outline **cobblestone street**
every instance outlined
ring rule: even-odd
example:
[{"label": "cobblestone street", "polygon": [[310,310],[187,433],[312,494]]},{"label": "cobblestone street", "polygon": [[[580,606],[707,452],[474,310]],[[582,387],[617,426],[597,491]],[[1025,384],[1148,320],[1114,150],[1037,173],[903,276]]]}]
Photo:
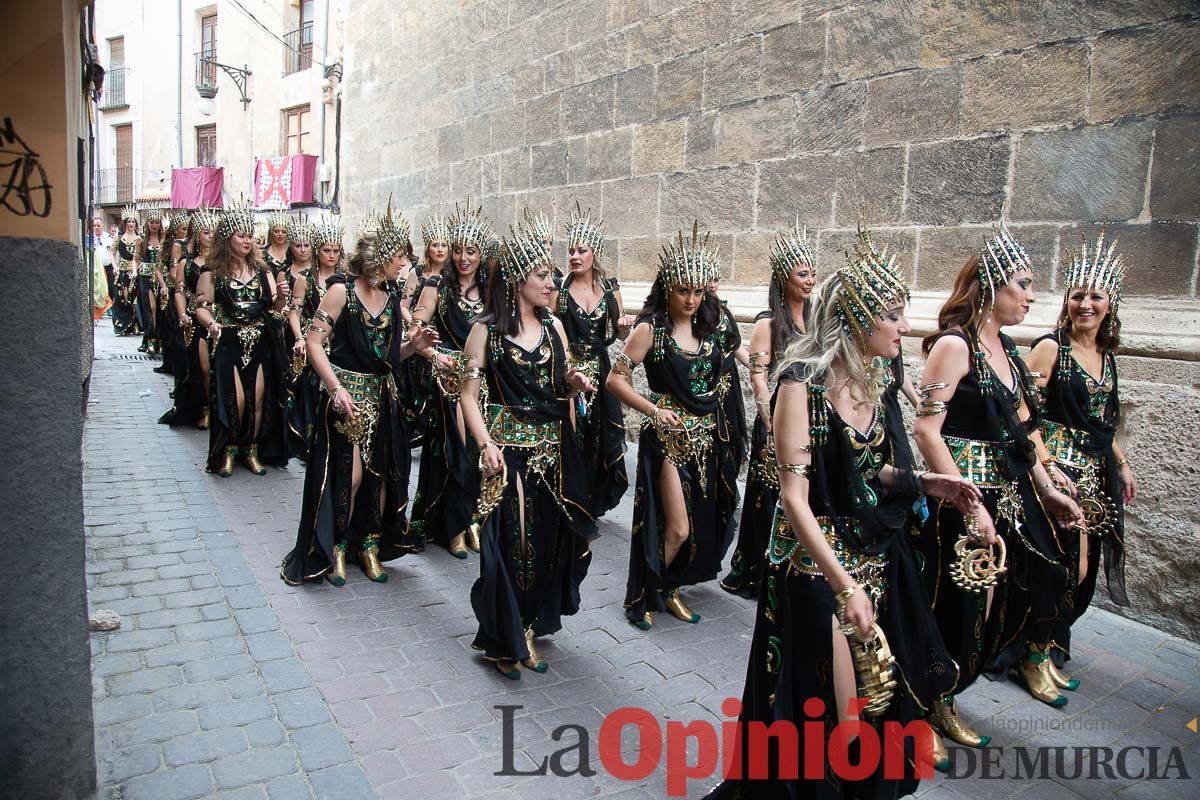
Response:
[{"label": "cobblestone street", "polygon": [[[99,325],[85,436],[85,489],[90,607],[120,613],[121,629],[92,635],[97,746],[102,800],[365,798],[665,798],[665,763],[641,784],[618,780],[601,768],[596,745],[602,716],[617,708],[637,705],[666,720],[721,722],[721,700],[740,696],[753,619],[753,605],[724,593],[715,582],[686,592],[703,621],[694,627],[660,614],[652,634],[628,626],[622,614],[632,495],[601,525],[580,613],[541,647],[551,669],[543,676],[525,670],[519,683],[502,678],[469,647],[476,627],[467,596],[479,568],[474,556],[461,562],[438,548],[389,563],[389,582],[373,585],[354,567],[348,585],[289,587],[278,578],[279,562],[294,543],[303,472],[297,463],[259,478],[241,468],[224,480],[203,472],[207,432],[154,424],[169,404],[170,379],[150,371],[158,364],[135,354],[138,338],[117,339],[107,319]],[[982,682],[960,701],[964,713],[1003,750],[998,763],[1012,773],[1015,746],[1160,748],[1159,771],[1177,746],[1188,775],[1200,774],[1200,735],[1187,728],[1200,712],[1200,647],[1103,611],[1092,611],[1077,628],[1073,673],[1083,684],[1061,712],[1038,703],[1012,682]],[[1038,781],[973,777],[937,778],[922,785],[922,798],[1107,798],[1195,797],[1190,780],[1069,779],[1069,775]],[[553,740],[555,728],[572,723],[589,731],[592,776],[503,776],[501,705],[520,706],[513,725],[514,767],[525,772],[575,741],[575,732]],[[712,780],[689,783],[688,797],[701,796]],[[1144,750],[1130,768],[1145,768]]]}]

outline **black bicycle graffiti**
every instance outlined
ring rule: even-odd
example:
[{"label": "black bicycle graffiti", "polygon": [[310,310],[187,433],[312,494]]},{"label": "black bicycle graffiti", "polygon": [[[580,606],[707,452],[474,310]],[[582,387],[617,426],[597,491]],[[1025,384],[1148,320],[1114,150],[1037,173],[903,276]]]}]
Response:
[{"label": "black bicycle graffiti", "polygon": [[0,194],[0,205],[19,216],[47,217],[51,209],[51,188],[44,168],[39,161],[38,156],[15,132],[11,118],[5,117],[0,132],[0,175],[4,175],[4,184]]}]

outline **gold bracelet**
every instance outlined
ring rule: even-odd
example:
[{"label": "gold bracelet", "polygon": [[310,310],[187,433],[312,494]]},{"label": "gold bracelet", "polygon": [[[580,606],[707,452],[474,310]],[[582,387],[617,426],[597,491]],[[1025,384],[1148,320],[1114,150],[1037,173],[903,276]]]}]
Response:
[{"label": "gold bracelet", "polygon": [[1128,464],[1126,457],[1122,457],[1115,462],[1115,467],[1119,468]]},{"label": "gold bracelet", "polygon": [[811,465],[798,463],[784,463],[780,462],[778,465],[779,469],[790,472],[804,478],[808,478],[810,474]]},{"label": "gold bracelet", "polygon": [[848,623],[845,619],[846,607],[847,602],[857,591],[859,586],[855,584],[848,588],[836,593],[834,597],[836,605],[836,616],[838,620],[840,632],[847,636],[862,632],[861,629],[856,625]]}]

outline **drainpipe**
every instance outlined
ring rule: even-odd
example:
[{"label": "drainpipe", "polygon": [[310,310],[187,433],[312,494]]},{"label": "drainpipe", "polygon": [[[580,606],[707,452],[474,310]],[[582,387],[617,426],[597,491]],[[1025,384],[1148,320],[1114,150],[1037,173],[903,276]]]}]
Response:
[{"label": "drainpipe", "polygon": [[177,133],[177,167],[183,167],[182,103],[183,85],[183,67],[182,0],[177,0],[177,107],[176,111],[177,117],[176,121]]},{"label": "drainpipe", "polygon": [[[328,56],[329,26],[330,5],[329,0],[324,0],[324,25],[320,63],[324,64],[325,60]],[[326,132],[326,104],[322,96],[320,115],[320,134],[319,141],[322,167],[325,162]],[[320,181],[321,187],[321,201],[323,205],[326,201],[326,185],[325,181]],[[326,79],[323,68],[322,73],[322,82]]]}]

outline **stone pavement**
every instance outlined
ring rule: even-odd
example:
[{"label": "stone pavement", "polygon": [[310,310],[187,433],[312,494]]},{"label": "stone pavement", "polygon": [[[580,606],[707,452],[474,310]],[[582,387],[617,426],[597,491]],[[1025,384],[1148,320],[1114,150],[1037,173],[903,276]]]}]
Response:
[{"label": "stone pavement", "polygon": [[[240,469],[227,481],[203,473],[206,433],[153,424],[168,404],[169,381],[135,355],[136,339],[116,339],[106,320],[97,329],[97,351],[86,427],[85,474],[90,605],[122,614],[120,631],[92,635],[97,742],[103,800],[185,800],[189,798],[485,798],[666,797],[665,764],[640,783],[617,780],[601,768],[595,747],[602,715],[626,705],[647,709],[660,720],[721,722],[721,700],[740,696],[753,618],[752,605],[707,584],[686,594],[704,621],[692,627],[661,614],[649,635],[628,626],[621,612],[632,498],[603,523],[583,595],[583,610],[542,647],[551,671],[512,682],[501,677],[469,649],[475,627],[467,596],[478,566],[436,549],[391,563],[387,584],[372,584],[353,568],[349,585],[289,587],[278,578],[278,564],[294,542],[302,478],[298,464],[260,478]],[[1188,774],[1200,773],[1200,737],[1185,726],[1200,713],[1200,647],[1103,611],[1091,611],[1078,626],[1073,671],[1084,683],[1063,712],[1038,704],[1011,683],[982,682],[962,700],[963,711],[996,741],[999,763],[1013,774],[1017,746],[1159,747],[1159,771],[1177,746]],[[1073,761],[1046,780],[986,780],[959,755],[962,778],[937,778],[922,785],[922,798],[1194,797],[1188,780],[1070,779]],[[501,705],[519,705],[513,724],[513,767],[524,771],[578,740],[576,732],[553,737],[559,725],[578,724],[590,733],[591,777],[495,776],[503,766]],[[1130,757],[1130,771],[1145,767],[1148,749]],[[709,782],[692,782],[687,796],[700,796]]]}]

